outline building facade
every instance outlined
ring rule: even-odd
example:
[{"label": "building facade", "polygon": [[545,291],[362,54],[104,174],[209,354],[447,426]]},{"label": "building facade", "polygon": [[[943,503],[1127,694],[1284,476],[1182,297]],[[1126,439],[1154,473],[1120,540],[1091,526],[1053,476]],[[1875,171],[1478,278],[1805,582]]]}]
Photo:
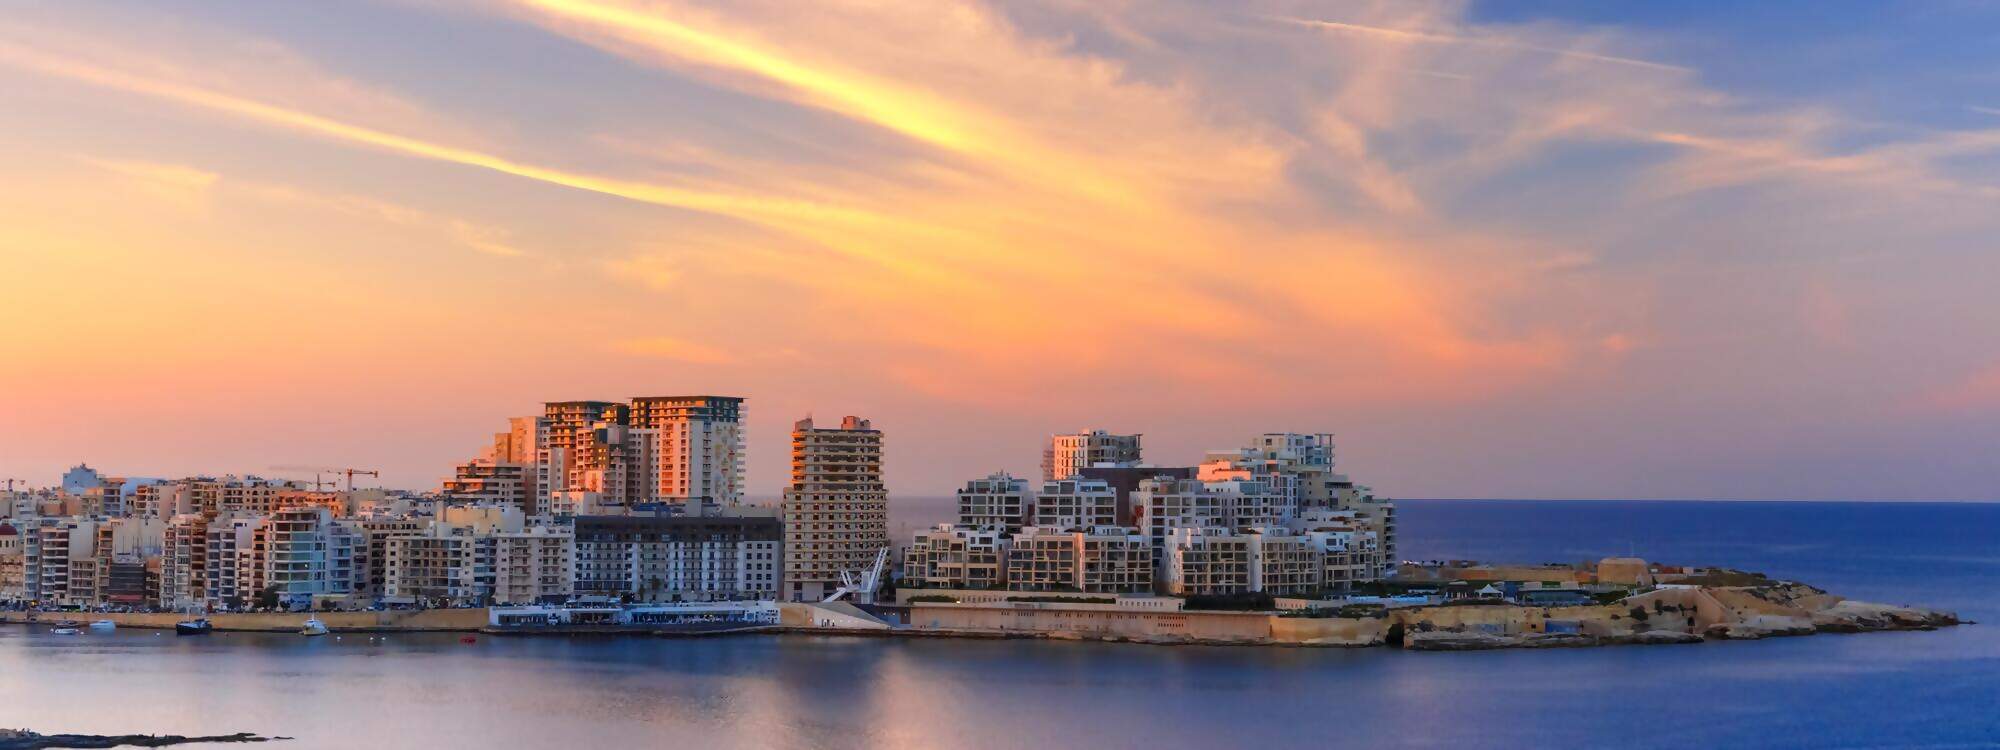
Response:
[{"label": "building facade", "polygon": [[784,597],[797,601],[818,600],[832,593],[840,584],[842,574],[863,575],[889,546],[887,509],[888,495],[882,479],[883,435],[866,419],[849,416],[836,428],[819,428],[810,417],[796,423],[792,436],[791,483],[784,492],[781,509],[784,526]]}]

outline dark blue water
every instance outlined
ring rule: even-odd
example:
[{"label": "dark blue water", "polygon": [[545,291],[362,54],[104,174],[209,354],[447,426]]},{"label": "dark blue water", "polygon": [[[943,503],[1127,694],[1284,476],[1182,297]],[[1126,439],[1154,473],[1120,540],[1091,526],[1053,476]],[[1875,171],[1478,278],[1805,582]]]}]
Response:
[{"label": "dark blue water", "polygon": [[[1465,653],[839,638],[750,637],[710,640],[486,638],[467,646],[452,636],[341,637],[226,634],[197,639],[126,630],[110,636],[56,636],[23,628],[0,628],[0,724],[51,731],[224,733],[243,730],[299,737],[277,748],[423,747],[984,748],[1458,747],[1703,748],[1990,747],[2000,742],[2000,635],[1985,625],[1931,632],[1839,635],[1688,646]],[[1858,598],[1947,606],[1978,619],[2000,622],[1993,596],[2000,587],[2000,505],[1969,505],[1430,501],[1403,504],[1404,556],[1561,561],[1630,553],[1661,561],[1729,565],[1800,578]]]}]

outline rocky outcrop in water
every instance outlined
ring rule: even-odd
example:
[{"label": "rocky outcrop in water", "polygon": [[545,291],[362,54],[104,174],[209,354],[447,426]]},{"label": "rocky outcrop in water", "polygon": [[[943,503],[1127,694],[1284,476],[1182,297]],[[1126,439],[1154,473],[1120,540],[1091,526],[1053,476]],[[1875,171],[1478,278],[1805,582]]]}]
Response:
[{"label": "rocky outcrop in water", "polygon": [[287,737],[265,737],[246,732],[227,735],[205,736],[158,735],[99,735],[63,734],[45,735],[25,730],[0,730],[0,750],[39,750],[60,748],[81,749],[129,747],[160,747],[197,743],[257,743],[291,739]]},{"label": "rocky outcrop in water", "polygon": [[1749,640],[1785,636],[1906,630],[1928,630],[1961,624],[1953,613],[1848,600],[1799,583],[1774,583],[1754,586],[1692,586],[1655,589],[1610,604],[1561,607],[1538,607],[1510,604],[1410,608],[1391,615],[1403,630],[1402,645],[1410,650],[1453,651],[1510,648],[1551,648],[1606,645],[1695,644],[1707,640]]}]

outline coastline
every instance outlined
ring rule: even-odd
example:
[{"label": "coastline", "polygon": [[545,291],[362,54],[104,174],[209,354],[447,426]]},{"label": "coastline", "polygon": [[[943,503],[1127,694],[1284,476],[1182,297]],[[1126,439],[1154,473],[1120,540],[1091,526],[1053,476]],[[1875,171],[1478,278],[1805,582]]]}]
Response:
[{"label": "coastline", "polygon": [[[1265,612],[1186,611],[1137,613],[1107,605],[1013,602],[973,604],[923,603],[910,608],[910,625],[891,625],[846,606],[784,603],[782,622],[695,630],[634,626],[494,627],[485,608],[359,612],[210,614],[217,632],[297,633],[309,616],[321,619],[332,633],[450,633],[536,637],[632,636],[693,638],[741,635],[780,635],[1075,641],[1159,645],[1330,648],[1397,648],[1414,651],[1570,648],[1634,645],[1675,645],[1839,633],[1924,631],[1970,623],[1949,612],[1847,600],[1803,584],[1785,583],[1771,586],[1663,588],[1607,604],[1556,607],[1498,603],[1450,604],[1396,608],[1361,617],[1314,617]],[[104,613],[0,611],[0,624],[43,626],[69,620],[109,620],[121,628],[168,630],[184,616],[171,613]]]}]

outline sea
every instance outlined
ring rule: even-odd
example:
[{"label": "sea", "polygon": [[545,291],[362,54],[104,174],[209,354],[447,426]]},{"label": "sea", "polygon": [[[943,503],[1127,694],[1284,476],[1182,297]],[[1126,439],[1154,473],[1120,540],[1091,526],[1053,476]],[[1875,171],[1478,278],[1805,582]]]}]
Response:
[{"label": "sea", "polygon": [[[1808,582],[1856,599],[1947,608],[1981,624],[1936,631],[1835,635],[1675,646],[1453,653],[1258,647],[1179,647],[1063,642],[760,636],[706,639],[482,637],[467,645],[454,635],[329,636],[221,633],[193,638],[125,628],[108,635],[56,636],[39,627],[0,626],[0,725],[46,732],[224,734],[243,731],[294,738],[262,747],[291,748],[1256,748],[2000,748],[2000,504],[1772,502],[1432,500],[1400,503],[1403,558],[1552,562],[1634,555],[1657,561],[1737,567]],[[949,504],[899,500],[893,523],[905,531],[943,518]]]}]

